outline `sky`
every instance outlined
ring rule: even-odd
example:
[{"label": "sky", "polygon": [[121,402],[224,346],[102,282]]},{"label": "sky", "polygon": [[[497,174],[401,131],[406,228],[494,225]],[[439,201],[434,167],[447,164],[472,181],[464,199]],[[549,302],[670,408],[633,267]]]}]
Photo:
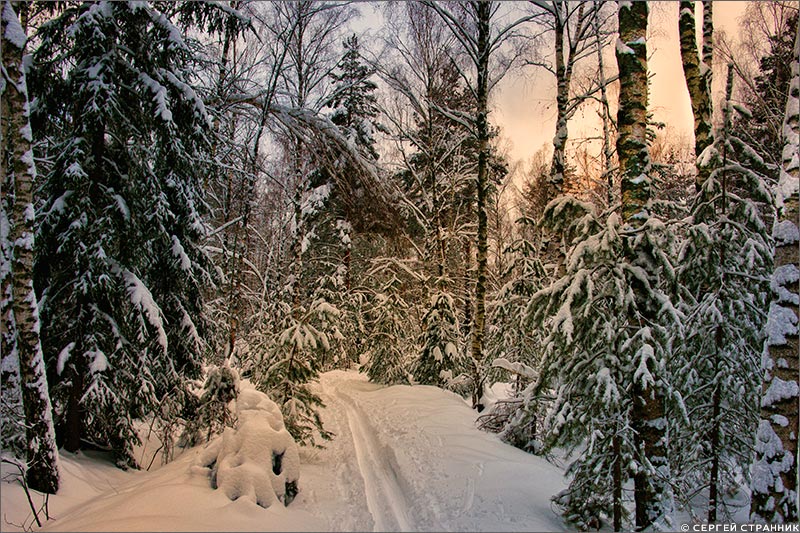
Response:
[{"label": "sky", "polygon": [[[649,97],[649,106],[656,121],[665,122],[673,135],[682,135],[692,140],[693,122],[688,90],[684,80],[680,56],[678,30],[678,1],[651,3],[648,40],[649,68],[652,76]],[[541,70],[534,72],[529,68],[523,75],[527,79],[511,79],[501,86],[495,102],[493,120],[502,127],[504,133],[510,141],[510,155],[512,160],[526,160],[544,144],[550,144],[555,131],[555,85],[550,74]],[[744,12],[747,1],[716,1],[714,5],[714,30],[722,30],[731,37],[738,34],[737,20]],[[589,136],[599,123],[592,112],[583,117],[579,116],[569,123],[571,137]],[[714,73],[715,104],[723,88],[722,72],[716,67]],[[606,68],[615,67],[613,53],[607,62]]]},{"label": "sky", "polygon": [[[501,143],[508,151],[511,161],[527,160],[544,145],[551,145],[555,129],[555,80],[549,72],[533,67],[527,67],[508,74],[493,95],[491,121],[500,127],[504,138]],[[688,142],[692,140],[693,123],[689,97],[683,76],[678,39],[678,1],[651,2],[648,38],[649,68],[652,76],[650,91],[650,108],[656,121],[667,123],[669,135],[685,136]],[[745,11],[747,1],[717,1],[713,3],[715,32],[721,30],[730,36],[738,35],[738,19]],[[358,6],[362,16],[352,25],[354,31],[375,37],[379,33],[382,22],[380,2],[365,2]],[[594,111],[588,110],[582,115],[578,114],[569,124],[571,139],[590,136],[600,129],[599,122]],[[715,104],[722,90],[722,71],[717,64],[713,87],[716,92]],[[616,69],[612,47],[606,56],[606,70]],[[697,2],[699,15],[701,2]]]}]

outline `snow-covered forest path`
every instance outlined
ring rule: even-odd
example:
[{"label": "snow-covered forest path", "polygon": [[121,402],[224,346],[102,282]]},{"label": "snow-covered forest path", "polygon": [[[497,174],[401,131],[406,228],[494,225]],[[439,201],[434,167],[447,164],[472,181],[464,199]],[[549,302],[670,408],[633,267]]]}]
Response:
[{"label": "snow-covered forest path", "polygon": [[377,440],[372,427],[346,386],[349,382],[339,381],[327,376],[322,385],[323,393],[328,399],[329,407],[338,413],[342,413],[347,420],[349,436],[344,442],[352,442],[354,452],[365,493],[366,503],[373,519],[375,531],[387,531],[391,530],[410,531],[414,529],[413,522],[409,517],[409,509],[404,490],[400,484],[391,451],[383,447]]},{"label": "snow-covered forest path", "polygon": [[[231,502],[222,490],[211,490],[208,469],[198,465],[206,444],[187,450],[172,462],[149,471],[122,471],[114,468],[101,452],[62,454],[62,490],[50,500],[51,518],[43,529],[49,531],[560,531],[566,527],[551,507],[550,498],[565,487],[562,470],[542,459],[516,449],[475,427],[476,413],[457,395],[431,386],[381,386],[368,382],[366,376],[353,371],[324,372],[313,386],[326,405],[321,411],[323,424],[336,435],[323,449],[303,448],[300,453],[300,492],[290,506],[274,505],[264,509],[245,497]],[[20,531],[25,521],[32,522],[24,494],[17,484],[3,484],[2,501],[4,515],[0,530]]]},{"label": "snow-covered forest path", "polygon": [[328,529],[333,531],[520,530],[559,530],[564,526],[550,507],[550,497],[563,488],[562,471],[543,460],[501,443],[496,437],[475,428],[475,413],[456,395],[433,387],[419,386],[382,387],[368,382],[364,376],[354,372],[335,371],[322,374],[317,391],[326,405],[322,415],[326,428],[336,433],[333,441],[303,457],[300,504],[303,509],[328,521]]}]

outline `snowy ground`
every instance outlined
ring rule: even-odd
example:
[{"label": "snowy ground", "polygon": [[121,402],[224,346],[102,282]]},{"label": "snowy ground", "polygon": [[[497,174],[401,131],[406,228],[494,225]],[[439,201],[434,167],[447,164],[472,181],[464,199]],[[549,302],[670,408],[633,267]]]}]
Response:
[{"label": "snowy ground", "polygon": [[[287,509],[280,504],[264,509],[242,499],[231,503],[221,492],[210,489],[206,470],[196,465],[201,449],[190,450],[173,462],[153,472],[122,472],[90,455],[62,457],[63,490],[49,500],[51,520],[42,530],[55,531],[122,530],[179,531],[433,531],[556,531],[565,527],[550,507],[550,497],[565,486],[561,470],[543,460],[501,443],[495,436],[477,430],[474,425],[475,413],[458,396],[429,386],[379,388],[358,373],[335,371],[323,375],[317,389],[327,406],[322,415],[326,427],[337,434],[324,450],[301,450],[300,494]],[[16,531],[30,513],[24,496],[17,485],[2,483],[2,531]]]}]

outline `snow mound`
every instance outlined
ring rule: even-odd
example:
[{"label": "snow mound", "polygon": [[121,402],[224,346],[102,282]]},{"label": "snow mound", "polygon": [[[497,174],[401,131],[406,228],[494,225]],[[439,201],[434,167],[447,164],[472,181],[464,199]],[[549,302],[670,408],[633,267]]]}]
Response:
[{"label": "snow mound", "polygon": [[201,455],[199,461],[201,466],[210,469],[212,487],[219,489],[230,499],[234,501],[243,498],[265,508],[279,501],[287,505],[296,497],[300,468],[299,450],[296,443],[286,430],[279,407],[264,394],[254,389],[246,388],[241,391],[237,401],[237,428],[226,428],[221,438],[211,443]]}]

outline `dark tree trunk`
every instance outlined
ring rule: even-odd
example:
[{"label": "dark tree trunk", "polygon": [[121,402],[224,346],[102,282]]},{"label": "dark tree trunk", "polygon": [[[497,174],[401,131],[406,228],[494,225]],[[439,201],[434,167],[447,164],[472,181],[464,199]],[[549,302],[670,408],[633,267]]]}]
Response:
[{"label": "dark tree trunk", "polygon": [[621,444],[619,435],[615,435],[612,440],[613,453],[614,457],[613,470],[612,474],[613,480],[613,527],[614,531],[622,531],[623,505],[622,498],[623,482],[624,484],[622,468]]},{"label": "dark tree trunk", "polygon": [[80,400],[83,394],[83,373],[79,371],[72,376],[72,382],[69,388],[68,400],[64,427],[65,431],[64,449],[74,453],[81,449],[81,440],[83,432],[83,420],[80,405]]},{"label": "dark tree trunk", "polygon": [[490,42],[490,22],[492,2],[474,2],[478,27],[477,51],[478,55],[477,65],[477,131],[478,151],[477,188],[477,240],[475,307],[475,315],[473,327],[471,348],[473,369],[473,380],[472,403],[473,407],[480,410],[485,378],[482,371],[485,328],[485,303],[487,287],[488,224],[487,213],[487,200],[489,184],[489,167],[488,88],[489,62],[491,49]]}]

